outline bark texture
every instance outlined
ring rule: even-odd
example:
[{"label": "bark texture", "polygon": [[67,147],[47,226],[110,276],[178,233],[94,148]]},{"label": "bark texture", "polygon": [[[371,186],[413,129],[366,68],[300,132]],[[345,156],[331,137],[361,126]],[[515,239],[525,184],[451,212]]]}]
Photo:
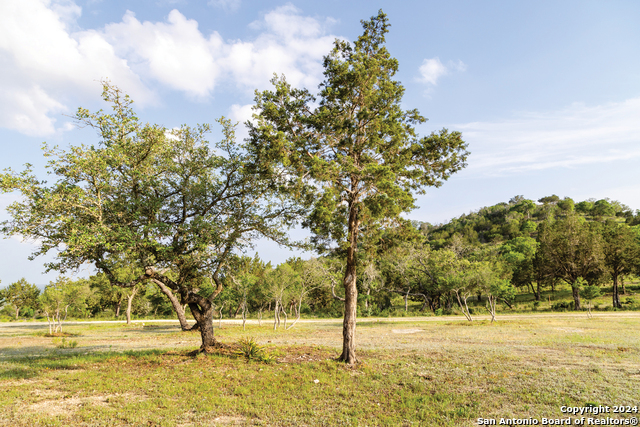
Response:
[{"label": "bark texture", "polygon": [[356,206],[351,206],[348,225],[349,235],[349,247],[347,251],[347,261],[345,271],[344,283],[345,293],[345,309],[343,323],[343,350],[341,355],[338,360],[350,364],[355,364],[358,360],[356,356],[355,346],[357,307],[357,297],[358,293],[356,285],[356,256],[358,227],[359,225],[357,220],[358,212]]}]

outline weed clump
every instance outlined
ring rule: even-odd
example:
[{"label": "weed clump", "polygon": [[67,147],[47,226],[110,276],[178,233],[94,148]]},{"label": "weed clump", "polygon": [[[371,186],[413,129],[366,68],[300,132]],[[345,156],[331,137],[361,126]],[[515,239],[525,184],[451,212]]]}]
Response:
[{"label": "weed clump", "polygon": [[238,342],[238,350],[236,350],[236,354],[240,357],[244,357],[248,361],[253,360],[268,363],[272,362],[272,358],[267,354],[263,346],[261,346],[257,343],[253,337],[249,338],[241,338]]},{"label": "weed clump", "polygon": [[64,336],[61,340],[58,338],[54,338],[53,342],[56,347],[59,348],[63,349],[68,348],[75,348],[78,346],[78,342],[75,340],[69,340],[68,342]]}]

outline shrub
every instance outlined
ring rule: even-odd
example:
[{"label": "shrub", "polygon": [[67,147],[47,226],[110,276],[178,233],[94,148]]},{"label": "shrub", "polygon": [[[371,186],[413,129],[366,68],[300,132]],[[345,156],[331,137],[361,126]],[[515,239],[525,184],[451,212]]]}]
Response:
[{"label": "shrub", "polygon": [[63,349],[68,348],[75,348],[78,346],[78,342],[75,340],[69,340],[68,342],[64,336],[61,340],[56,338],[54,338],[53,342],[56,347],[59,348]]},{"label": "shrub", "polygon": [[272,361],[270,356],[266,354],[264,348],[257,343],[254,338],[243,338],[238,341],[239,348],[236,352],[237,356],[244,357],[247,361],[254,360],[267,363]]}]

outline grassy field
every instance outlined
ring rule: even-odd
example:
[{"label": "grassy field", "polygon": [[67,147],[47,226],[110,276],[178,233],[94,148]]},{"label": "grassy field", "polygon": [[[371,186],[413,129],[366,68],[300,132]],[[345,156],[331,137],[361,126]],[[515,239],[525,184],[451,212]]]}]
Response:
[{"label": "grassy field", "polygon": [[[564,405],[640,405],[640,312],[599,313],[589,321],[584,314],[501,316],[496,324],[481,319],[469,323],[458,317],[383,319],[363,319],[357,328],[361,364],[351,369],[332,360],[340,354],[341,330],[340,321],[318,321],[299,324],[289,331],[273,331],[269,325],[248,325],[246,332],[240,326],[226,323],[215,333],[229,348],[216,355],[188,356],[189,351],[198,347],[199,334],[180,332],[176,323],[67,325],[65,340],[45,336],[47,325],[24,323],[0,326],[0,426],[201,426],[230,425],[297,426],[477,426],[477,419],[524,418],[568,418],[559,409]],[[248,361],[234,354],[238,340],[251,336],[263,346],[273,362]],[[618,419],[637,415],[607,414]]]}]

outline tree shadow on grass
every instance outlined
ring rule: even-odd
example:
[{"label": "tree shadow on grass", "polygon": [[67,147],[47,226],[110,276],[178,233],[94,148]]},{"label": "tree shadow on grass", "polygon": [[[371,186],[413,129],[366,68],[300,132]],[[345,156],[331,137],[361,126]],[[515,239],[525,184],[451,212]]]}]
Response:
[{"label": "tree shadow on grass", "polygon": [[[110,351],[104,351],[86,352],[87,348],[75,349],[52,349],[47,347],[35,346],[33,347],[21,347],[21,354],[7,354],[4,350],[0,361],[0,366],[9,365],[6,369],[0,369],[0,380],[22,380],[37,377],[44,371],[71,371],[84,370],[88,364],[105,363],[113,359],[125,357],[132,359],[140,359],[155,356],[160,356],[170,353],[166,350],[153,349],[149,350],[127,351],[116,352]],[[177,355],[174,351],[173,356]],[[179,354],[185,356],[187,354]]]}]

